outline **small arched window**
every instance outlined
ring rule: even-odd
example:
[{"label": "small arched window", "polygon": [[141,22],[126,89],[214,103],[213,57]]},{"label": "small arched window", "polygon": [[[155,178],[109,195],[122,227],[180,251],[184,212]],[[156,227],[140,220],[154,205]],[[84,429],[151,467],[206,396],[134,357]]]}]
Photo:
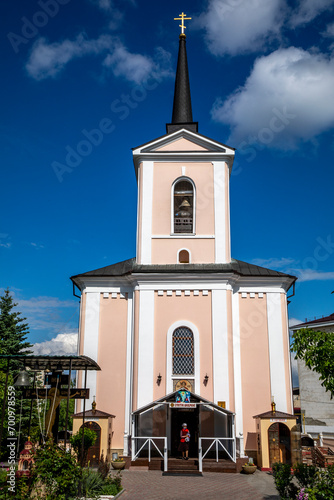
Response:
[{"label": "small arched window", "polygon": [[189,328],[185,327],[181,327],[176,329],[173,333],[173,375],[194,375],[194,337],[192,332]]},{"label": "small arched window", "polygon": [[190,258],[189,253],[187,250],[183,249],[184,250],[180,250],[178,256],[178,262],[181,263],[188,263],[190,262]]},{"label": "small arched window", "polygon": [[194,195],[194,191],[193,184],[189,181],[184,179],[180,179],[174,186],[174,198],[173,202],[174,206],[174,233],[194,233],[193,215]]}]

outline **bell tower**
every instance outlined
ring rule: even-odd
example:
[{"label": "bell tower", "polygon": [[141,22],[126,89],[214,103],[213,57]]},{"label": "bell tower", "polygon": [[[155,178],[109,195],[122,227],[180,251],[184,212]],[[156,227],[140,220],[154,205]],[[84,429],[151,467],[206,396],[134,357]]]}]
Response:
[{"label": "bell tower", "polygon": [[189,76],[187,58],[184,20],[189,19],[183,12],[177,20],[181,20],[181,30],[173,102],[172,121],[166,125],[166,135],[133,149],[133,156],[138,185],[137,259],[137,264],[160,265],[229,263],[231,259],[230,248],[229,180],[236,150],[198,133],[198,123],[193,121]]}]

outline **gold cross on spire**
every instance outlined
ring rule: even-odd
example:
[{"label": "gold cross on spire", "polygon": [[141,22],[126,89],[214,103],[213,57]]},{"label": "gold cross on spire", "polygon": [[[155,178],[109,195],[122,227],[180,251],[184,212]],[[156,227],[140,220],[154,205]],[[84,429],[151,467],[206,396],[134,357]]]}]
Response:
[{"label": "gold cross on spire", "polygon": [[184,24],[184,20],[189,20],[193,18],[189,17],[186,17],[186,14],[182,12],[179,16],[181,17],[177,18],[174,18],[174,20],[181,20],[181,25],[178,26],[181,27],[181,34],[185,35],[184,34],[184,29],[187,27]]}]

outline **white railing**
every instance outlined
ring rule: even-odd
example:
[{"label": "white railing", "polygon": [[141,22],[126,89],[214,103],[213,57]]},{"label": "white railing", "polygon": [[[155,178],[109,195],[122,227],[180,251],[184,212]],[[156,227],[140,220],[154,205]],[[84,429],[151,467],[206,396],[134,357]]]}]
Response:
[{"label": "white railing", "polygon": [[[224,450],[233,462],[236,462],[236,441],[235,437],[225,438],[227,437],[199,437],[199,472],[203,472],[203,466],[202,461],[215,443],[216,455],[216,462],[220,461],[219,460],[219,446]],[[203,455],[202,447],[202,440],[211,440],[212,442]],[[222,442],[223,441],[232,441],[232,456],[228,451]]]},{"label": "white railing", "polygon": [[[168,460],[167,441],[167,437],[138,437],[136,436],[131,438],[131,444],[132,442],[131,451],[131,458],[134,462],[138,457],[140,453],[148,442],[148,461],[151,462],[151,443],[155,448],[159,454],[164,460],[164,471],[166,472],[168,469]],[[164,449],[163,454],[159,449],[154,441],[163,439],[164,443]],[[144,440],[143,444],[135,454],[135,440]]]}]

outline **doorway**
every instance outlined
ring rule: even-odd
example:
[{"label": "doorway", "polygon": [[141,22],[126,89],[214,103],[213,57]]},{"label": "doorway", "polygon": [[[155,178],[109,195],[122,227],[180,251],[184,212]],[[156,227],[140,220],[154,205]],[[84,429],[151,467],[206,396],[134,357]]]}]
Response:
[{"label": "doorway", "polygon": [[178,450],[179,445],[180,441],[180,433],[183,423],[187,423],[187,427],[191,435],[189,445],[189,457],[193,458],[198,457],[198,446],[199,424],[199,407],[186,409],[171,408],[171,434],[170,432],[171,440],[171,446],[170,457],[179,457],[181,453]]},{"label": "doorway", "polygon": [[290,431],[288,427],[284,424],[276,422],[271,425],[268,430],[269,448],[269,452],[270,468],[275,462],[286,463],[291,464],[291,446]]}]

